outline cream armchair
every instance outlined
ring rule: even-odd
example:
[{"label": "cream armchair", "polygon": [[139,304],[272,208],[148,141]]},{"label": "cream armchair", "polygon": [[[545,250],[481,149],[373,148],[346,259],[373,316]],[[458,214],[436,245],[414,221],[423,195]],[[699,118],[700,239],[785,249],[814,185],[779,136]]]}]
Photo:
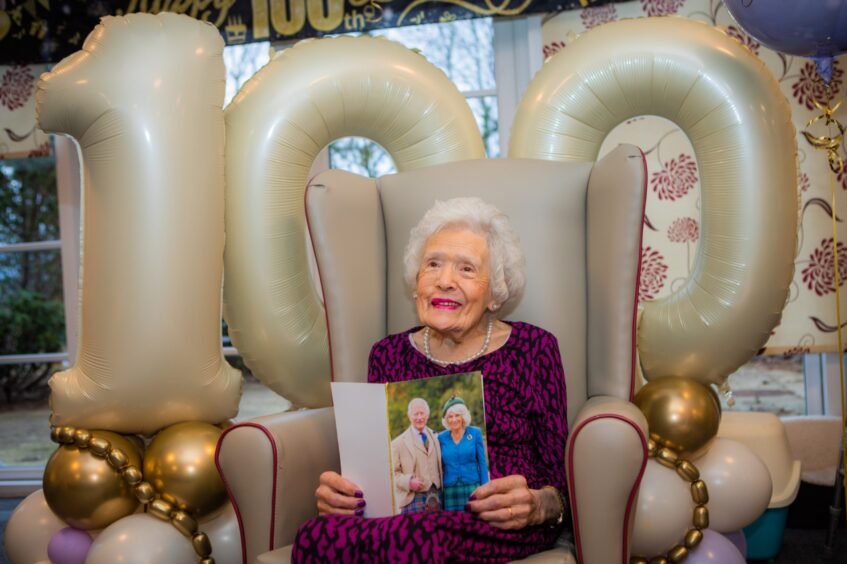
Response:
[{"label": "cream armchair", "polygon": [[[522,240],[527,262],[527,284],[524,296],[506,319],[522,320],[544,327],[558,337],[566,375],[570,432],[566,457],[570,506],[579,561],[591,564],[627,563],[636,496],[647,459],[645,419],[631,401],[635,390],[635,342],[637,289],[646,176],[643,154],[635,147],[622,145],[596,164],[499,159],[457,162],[376,179],[331,170],[315,178],[306,191],[306,212],[325,302],[333,381],[364,381],[370,345],[384,336],[416,325],[415,311],[402,277],[402,254],[411,228],[436,199],[477,195],[509,214]],[[244,562],[286,562],[299,524],[316,513],[314,494],[322,470],[339,470],[335,425],[331,407],[269,415],[227,429],[218,444],[217,462],[240,520]],[[530,558],[540,562],[563,562],[567,554],[561,548]]]}]

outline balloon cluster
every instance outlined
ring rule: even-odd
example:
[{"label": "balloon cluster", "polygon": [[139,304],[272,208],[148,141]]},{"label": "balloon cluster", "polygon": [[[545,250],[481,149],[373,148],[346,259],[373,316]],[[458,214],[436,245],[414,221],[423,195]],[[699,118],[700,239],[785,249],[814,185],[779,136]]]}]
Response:
[{"label": "balloon cluster", "polygon": [[694,379],[681,377],[664,377],[650,381],[639,391],[634,400],[647,419],[649,433],[648,452],[650,458],[643,477],[636,509],[632,564],[695,562],[713,562],[706,555],[721,554],[723,564],[744,563],[743,556],[732,543],[718,533],[733,533],[756,519],[766,508],[771,496],[772,483],[767,468],[746,446],[729,440],[716,438],[721,416],[720,402],[713,388]]},{"label": "balloon cluster", "polygon": [[51,439],[60,445],[46,464],[43,486],[44,497],[52,512],[76,531],[55,536],[50,542],[59,545],[73,544],[79,553],[83,544],[78,538],[82,531],[101,529],[136,512],[140,505],[145,505],[147,513],[169,524],[190,540],[200,564],[214,564],[211,543],[207,534],[199,530],[198,520],[213,514],[226,503],[226,493],[214,463],[214,452],[221,428],[205,423],[186,422],[173,425],[159,432],[150,442],[142,459],[143,441],[108,431],[55,427],[51,431]]}]

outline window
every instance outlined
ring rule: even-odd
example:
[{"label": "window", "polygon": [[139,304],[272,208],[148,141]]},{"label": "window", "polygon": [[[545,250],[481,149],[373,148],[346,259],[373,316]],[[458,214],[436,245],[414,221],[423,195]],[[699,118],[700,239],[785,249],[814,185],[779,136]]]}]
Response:
[{"label": "window", "polygon": [[0,385],[0,465],[25,466],[44,463],[53,449],[49,439],[48,378],[65,358],[66,335],[58,200],[55,159],[51,156],[0,162],[0,288]]}]

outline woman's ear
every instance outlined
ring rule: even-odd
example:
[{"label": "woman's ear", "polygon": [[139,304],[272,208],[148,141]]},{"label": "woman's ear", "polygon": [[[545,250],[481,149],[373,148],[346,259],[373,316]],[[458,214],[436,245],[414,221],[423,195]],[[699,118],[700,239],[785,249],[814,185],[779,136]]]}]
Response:
[{"label": "woman's ear", "polygon": [[488,308],[491,312],[495,312],[496,311],[500,308],[500,304],[496,303],[497,302],[493,302],[489,304]]}]

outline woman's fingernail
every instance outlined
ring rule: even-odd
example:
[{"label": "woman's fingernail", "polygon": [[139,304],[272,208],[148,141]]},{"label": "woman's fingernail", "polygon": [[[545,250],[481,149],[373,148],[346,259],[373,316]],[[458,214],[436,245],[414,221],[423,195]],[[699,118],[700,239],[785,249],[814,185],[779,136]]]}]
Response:
[{"label": "woman's fingernail", "polygon": [[474,501],[476,500],[476,496],[474,495],[470,495],[469,499],[470,501]]},{"label": "woman's fingernail", "polygon": [[464,506],[464,510],[467,511],[471,511],[471,508],[469,503],[466,503]]},{"label": "woman's fingernail", "polygon": [[363,492],[360,490],[356,490],[354,493],[354,497],[359,498],[363,498]]},{"label": "woman's fingernail", "polygon": [[362,509],[358,509],[353,513],[357,516],[363,516],[364,512],[364,510]]},{"label": "woman's fingernail", "polygon": [[362,499],[357,503],[357,507],[361,508],[365,506],[366,505],[366,501],[363,499]]}]

